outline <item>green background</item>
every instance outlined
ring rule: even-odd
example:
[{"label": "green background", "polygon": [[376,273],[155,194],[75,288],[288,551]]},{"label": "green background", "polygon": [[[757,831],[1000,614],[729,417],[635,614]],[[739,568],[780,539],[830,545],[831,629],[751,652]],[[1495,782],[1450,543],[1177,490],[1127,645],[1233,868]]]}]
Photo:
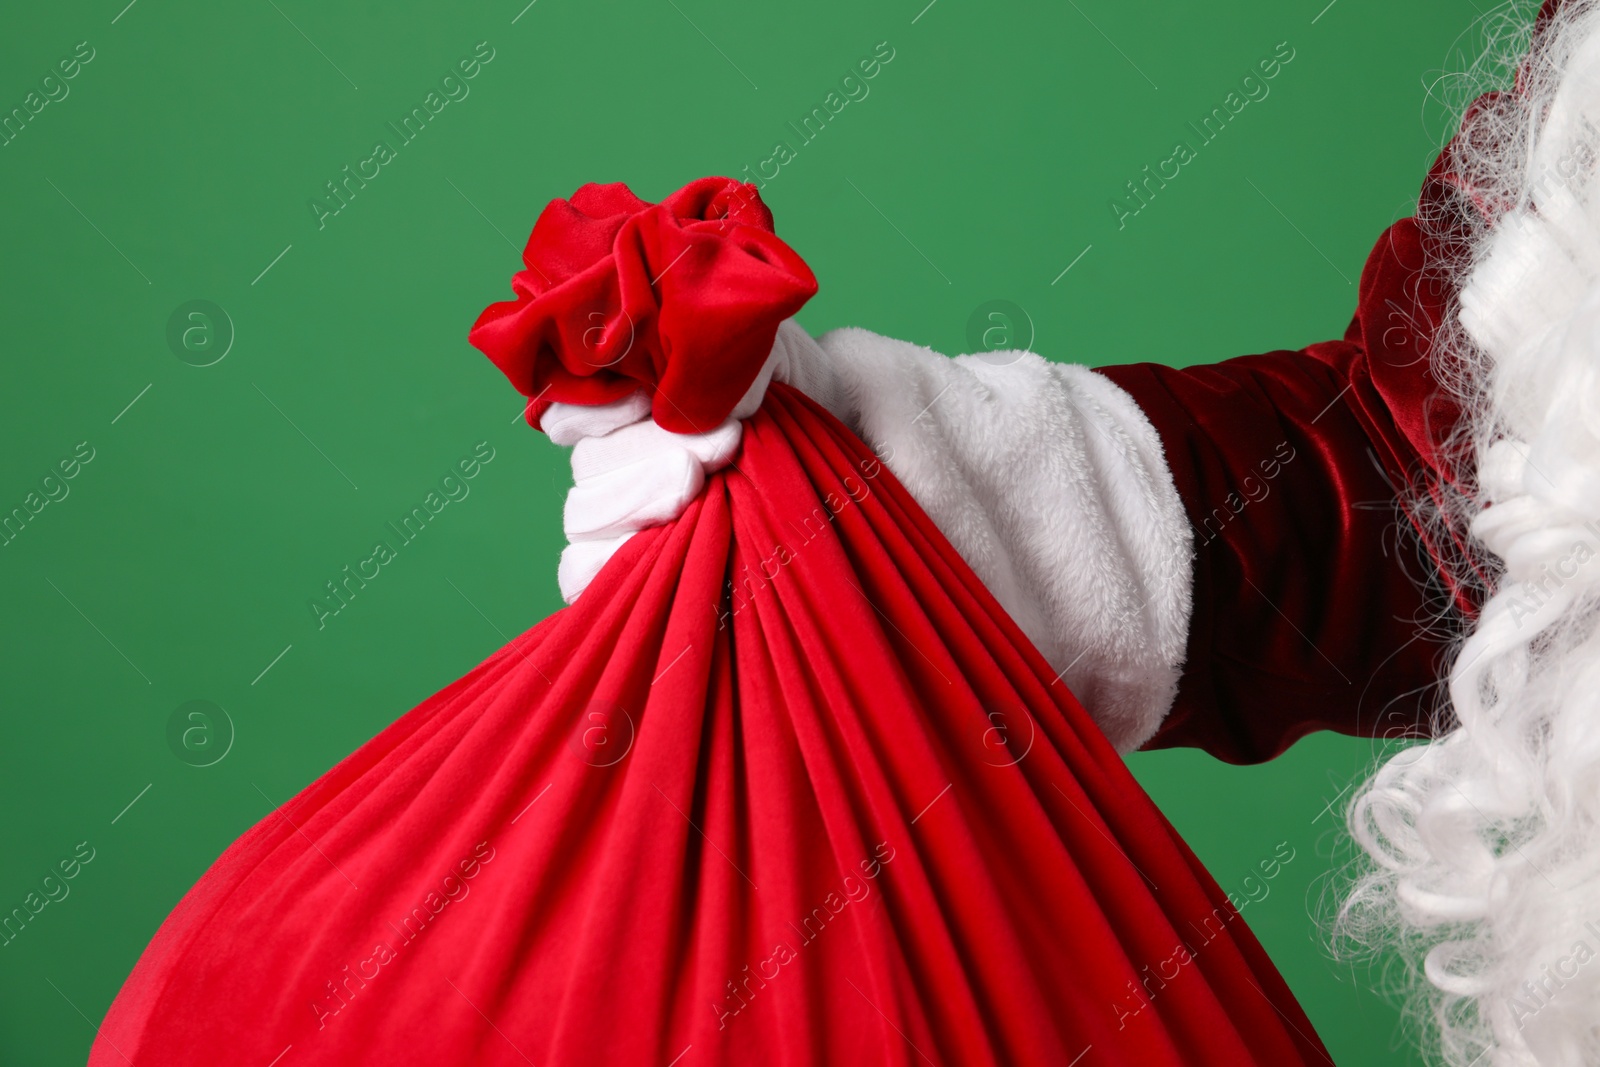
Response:
[{"label": "green background", "polygon": [[[1449,121],[1428,88],[1471,51],[1472,0],[1111,4],[1105,0],[997,4],[963,0],[757,4],[727,0],[384,2],[99,0],[10,7],[0,43],[0,110],[17,106],[80,40],[96,55],[0,154],[6,351],[0,402],[0,511],[16,507],[83,440],[96,456],[0,553],[5,728],[0,753],[0,912],[16,906],[82,840],[95,860],[0,955],[0,1063],[80,1064],[111,998],[165,913],[231,840],[391,720],[560,604],[555,582],[567,457],[517,420],[520,399],[464,338],[478,310],[506,295],[522,241],[543,203],[589,180],[623,180],[652,200],[696,176],[753,168],[881,40],[895,58],[763,191],[784,234],[822,281],[801,319],[814,333],[849,323],[958,353],[977,307],[998,298],[1025,308],[1045,355],[1094,365],[1143,359],[1188,364],[1337,336],[1348,320],[1364,255],[1383,226],[1405,214]],[[1319,915],[1340,852],[1335,803],[1373,757],[1373,743],[1319,736],[1267,767],[1234,768],[1185,751],[1135,756],[1137,774],[1229,890],[1286,841],[1296,855],[1246,913],[1342,1065],[1414,1063],[1396,1007],[1372,990],[1379,973],[1328,959]],[[307,604],[481,439],[497,457],[417,541],[320,631]],[[1144,211],[1119,230],[1108,202],[1284,40],[1296,58]],[[495,55],[456,101],[320,230],[308,203],[483,40]],[[166,336],[174,309],[199,298],[222,306],[237,334],[225,358],[205,368],[178,359]],[[189,766],[168,744],[173,709],[198,698],[225,708],[237,736],[214,766]]]}]

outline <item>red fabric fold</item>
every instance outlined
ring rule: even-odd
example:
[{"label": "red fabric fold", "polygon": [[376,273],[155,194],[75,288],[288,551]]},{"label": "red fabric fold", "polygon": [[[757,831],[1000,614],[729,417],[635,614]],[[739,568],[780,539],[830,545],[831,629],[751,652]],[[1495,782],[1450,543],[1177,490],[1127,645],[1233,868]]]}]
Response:
[{"label": "red fabric fold", "polygon": [[491,305],[480,316],[468,336],[530,401],[527,416],[534,427],[551,402],[600,405],[644,388],[652,394],[654,421],[674,433],[706,432],[724,421],[757,376],[771,349],[778,325],[816,293],[817,282],[803,259],[774,234],[772,218],[754,186],[715,176],[693,181],[654,206],[638,198],[622,183],[583,186],[568,200],[552,200],[538,218],[522,256],[526,267],[512,278],[516,299]]},{"label": "red fabric fold", "polygon": [[1052,1065],[1079,1062],[1142,1067],[1288,1065],[1328,1062],[1303,1013],[1235,911],[1048,665],[890,473],[838,421],[789,388],[776,385],[746,429],[742,452],[677,522],[633,537],[580,598],[417,707],[256,826],[225,853],[164,923],[109,1012],[90,1065],[222,1063],[453,1065]]}]

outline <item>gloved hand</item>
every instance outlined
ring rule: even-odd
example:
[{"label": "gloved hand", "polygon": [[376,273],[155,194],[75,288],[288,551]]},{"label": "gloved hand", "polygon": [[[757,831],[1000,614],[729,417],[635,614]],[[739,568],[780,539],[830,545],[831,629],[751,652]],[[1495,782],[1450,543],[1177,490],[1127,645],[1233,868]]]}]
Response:
[{"label": "gloved hand", "polygon": [[571,604],[621,545],[637,531],[676,520],[703,488],[705,476],[730,464],[742,439],[742,420],[758,410],[771,379],[793,382],[806,391],[828,391],[825,358],[814,340],[792,319],[781,324],[771,354],[755,381],[724,424],[706,434],[676,434],[660,428],[650,416],[650,399],[642,391],[608,405],[587,406],[553,403],[542,417],[541,428],[557,445],[572,445],[574,484],[564,507],[564,528],[569,541],[558,566],[558,582],[565,602]]}]

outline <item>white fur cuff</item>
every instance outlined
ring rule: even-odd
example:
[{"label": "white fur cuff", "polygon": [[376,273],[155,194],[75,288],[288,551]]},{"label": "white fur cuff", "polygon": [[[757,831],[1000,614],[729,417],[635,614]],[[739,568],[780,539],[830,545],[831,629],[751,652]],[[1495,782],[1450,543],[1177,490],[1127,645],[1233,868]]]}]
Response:
[{"label": "white fur cuff", "polygon": [[819,337],[834,395],[824,402],[875,449],[1095,718],[1119,751],[1128,752],[1150,738],[1174,702],[1190,619],[1192,534],[1153,426],[1120,386],[1084,367],[1051,363],[1032,353],[1008,352],[949,359],[931,350],[849,327]]}]

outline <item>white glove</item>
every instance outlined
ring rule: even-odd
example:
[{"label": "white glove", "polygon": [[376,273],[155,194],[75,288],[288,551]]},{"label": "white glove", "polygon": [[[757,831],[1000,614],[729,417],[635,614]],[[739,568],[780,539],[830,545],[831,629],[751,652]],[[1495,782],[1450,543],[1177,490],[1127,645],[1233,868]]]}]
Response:
[{"label": "white glove", "polygon": [[[565,602],[572,603],[622,543],[639,530],[674,521],[702,490],[706,475],[730,464],[742,439],[742,422],[759,408],[771,379],[792,382],[814,396],[831,391],[825,355],[806,331],[791,319],[780,324],[772,351],[754,383],[724,423],[706,434],[676,434],[660,428],[650,416],[650,399],[642,391],[608,405],[588,406],[553,403],[541,419],[541,427],[556,445],[573,445],[574,485],[564,507],[564,528],[569,541],[558,566],[558,582]],[[827,396],[815,397],[826,404]]]},{"label": "white glove", "polygon": [[572,457],[574,484],[564,507],[564,529],[570,543],[562,553],[557,580],[565,602],[572,603],[620,545],[639,530],[674,520],[702,489],[706,473],[725,467],[734,455],[742,435],[742,424],[733,418],[707,434],[679,435],[662,429],[649,417],[650,399],[641,391],[612,404],[593,406],[552,403],[540,423],[553,443],[575,446]]}]

